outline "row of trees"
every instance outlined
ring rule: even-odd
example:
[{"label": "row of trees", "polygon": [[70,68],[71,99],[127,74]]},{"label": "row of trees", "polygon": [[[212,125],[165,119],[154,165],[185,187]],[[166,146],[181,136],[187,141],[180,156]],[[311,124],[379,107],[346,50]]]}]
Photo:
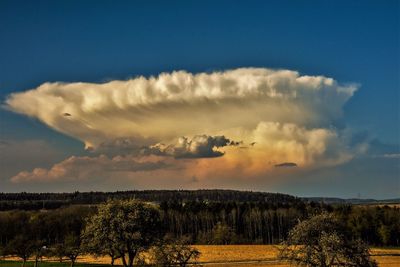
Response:
[{"label": "row of trees", "polygon": [[190,202],[186,203],[170,202],[165,202],[160,205],[163,212],[163,218],[168,232],[172,233],[175,237],[190,236],[193,243],[206,244],[236,244],[240,243],[267,244],[274,244],[278,243],[284,239],[287,233],[296,223],[298,219],[305,218],[310,214],[319,212],[320,208],[297,204],[289,205],[272,206],[268,203],[260,202],[246,202],[242,203],[238,202],[216,202],[212,203],[202,202]]},{"label": "row of trees", "polygon": [[134,264],[143,265],[150,263],[160,266],[185,266],[199,257],[199,251],[189,245],[189,239],[174,239],[165,232],[162,225],[160,209],[156,205],[134,200],[114,200],[100,205],[96,211],[87,207],[75,207],[55,212],[33,213],[21,212],[2,214],[1,224],[6,227],[1,229],[1,242],[0,251],[3,256],[16,256],[22,259],[22,266],[25,266],[27,260],[33,257],[35,261],[35,267],[37,267],[42,256],[57,258],[62,262],[66,257],[71,263],[71,267],[75,265],[77,259],[82,253],[98,256],[110,256],[112,266],[116,259],[121,259],[122,264],[126,267],[130,267]]},{"label": "row of trees", "polygon": [[350,230],[352,237],[361,239],[371,245],[378,246],[400,246],[400,208],[385,206],[357,206],[345,205],[333,206],[315,203],[304,203],[300,201],[290,204],[272,204],[264,202],[181,202],[162,202],[160,206],[163,213],[164,224],[168,231],[175,237],[190,236],[192,243],[203,244],[277,244],[286,238],[288,233],[299,220],[303,220],[317,214],[324,212],[335,213]]},{"label": "row of trees", "polygon": [[74,263],[80,251],[80,233],[84,226],[84,219],[95,210],[85,207],[74,206],[67,208],[49,212],[45,211],[41,212],[28,212],[22,211],[4,212],[0,213],[0,251],[2,255],[14,255],[21,258],[24,266],[26,261],[32,256],[35,260],[35,266],[37,266],[39,259],[45,255],[60,258],[58,259],[68,258]]},{"label": "row of trees", "polygon": [[[154,261],[162,259],[166,262],[184,262],[185,258],[195,257],[198,253],[190,249],[189,244],[277,244],[285,240],[297,223],[315,215],[326,212],[334,215],[349,231],[345,234],[352,240],[362,240],[371,245],[384,245],[399,246],[400,226],[400,209],[387,207],[328,206],[314,203],[306,204],[300,201],[291,203],[246,202],[172,201],[148,204],[133,200],[114,200],[95,206],[86,205],[82,206],[76,205],[54,210],[28,211],[14,211],[0,212],[0,249],[3,255],[18,255],[25,262],[30,256],[35,258],[36,264],[43,255],[55,257],[62,259],[68,258],[73,264],[81,252],[110,256],[112,262],[119,257],[128,267],[134,261],[139,262],[144,250],[150,251]],[[124,238],[130,240],[129,252],[127,247],[110,246],[110,242],[116,242],[117,238]]]}]

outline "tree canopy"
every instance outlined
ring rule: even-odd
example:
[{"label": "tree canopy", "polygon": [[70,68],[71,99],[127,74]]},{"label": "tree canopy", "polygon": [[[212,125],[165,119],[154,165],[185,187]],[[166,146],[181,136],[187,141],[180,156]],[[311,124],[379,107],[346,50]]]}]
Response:
[{"label": "tree canopy", "polygon": [[88,219],[86,227],[82,235],[83,240],[87,247],[96,249],[106,254],[121,258],[124,266],[129,267],[133,266],[135,258],[140,252],[145,250],[156,244],[161,236],[161,227],[160,212],[154,205],[135,200],[113,200],[99,206],[97,213]]},{"label": "tree canopy", "polygon": [[340,223],[336,216],[332,214],[323,213],[304,221],[300,222],[289,232],[287,240],[283,243],[283,247],[280,252],[280,257],[302,266],[321,267],[337,266],[354,267],[373,267],[377,266],[375,261],[371,259],[367,245],[358,239],[352,239],[344,225]]}]

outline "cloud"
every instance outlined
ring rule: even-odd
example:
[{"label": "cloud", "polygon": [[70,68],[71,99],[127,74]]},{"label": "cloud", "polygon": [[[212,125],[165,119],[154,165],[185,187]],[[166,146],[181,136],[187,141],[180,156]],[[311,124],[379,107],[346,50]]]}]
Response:
[{"label": "cloud", "polygon": [[400,159],[400,154],[384,154],[383,157],[385,158],[396,159]]},{"label": "cloud", "polygon": [[228,136],[232,136],[236,140],[243,140],[247,144],[251,140],[257,144],[247,149],[240,149],[240,147],[226,147],[224,156],[212,160],[200,159],[189,164],[188,170],[195,170],[197,178],[217,177],[236,178],[245,177],[249,179],[253,177],[264,177],[277,171],[275,165],[285,162],[294,162],[298,165],[297,169],[309,170],[342,164],[352,159],[359,151],[359,146],[349,147],[346,136],[342,133],[333,129],[318,128],[308,129],[304,127],[289,123],[267,122],[260,122],[254,130],[244,131],[241,129],[234,129],[226,132]]},{"label": "cloud", "polygon": [[263,68],[243,68],[221,72],[193,74],[183,71],[161,74],[157,77],[138,77],[125,81],[112,81],[100,84],[88,83],[45,83],[35,89],[9,95],[6,101],[6,107],[10,110],[36,118],[54,129],[83,141],[87,147],[95,147],[108,140],[127,137],[150,138],[158,142],[164,142],[180,136],[190,136],[206,133],[210,135],[222,130],[234,127],[254,128],[260,121],[274,121],[294,123],[311,127],[329,125],[342,114],[342,106],[353,94],[357,87],[356,85],[339,85],[334,79],[321,76],[301,76],[297,71],[267,69]]},{"label": "cloud", "polygon": [[162,161],[147,161],[142,159],[140,160],[129,156],[125,157],[119,156],[111,158],[104,155],[101,155],[97,157],[87,157],[89,156],[80,157],[72,156],[63,161],[54,165],[50,169],[40,168],[35,168],[32,172],[23,171],[12,177],[11,181],[15,183],[39,181],[46,182],[51,182],[63,180],[74,181],[104,178],[108,177],[110,173],[117,172],[142,172],[151,171],[168,167],[166,163]]},{"label": "cloud", "polygon": [[166,146],[162,144],[157,144],[144,150],[150,154],[172,156],[178,159],[181,158],[210,158],[223,156],[224,152],[217,150],[219,148],[229,146],[237,146],[240,142],[228,140],[225,136],[218,136],[196,135],[191,139],[184,137],[180,137],[175,145],[170,145]]},{"label": "cloud", "polygon": [[[296,163],[299,169],[310,169],[341,164],[350,160],[361,150],[351,140],[347,131],[334,127],[343,115],[343,106],[359,87],[354,84],[340,84],[330,77],[301,75],[296,71],[259,68],[240,68],[218,72],[193,74],[185,71],[176,71],[146,78],[141,76],[124,81],[111,81],[99,84],[91,83],[45,83],[34,89],[9,95],[5,103],[7,109],[38,119],[53,129],[82,141],[88,150],[96,154],[106,154],[105,159],[98,156],[63,161],[48,169],[39,169],[16,176],[12,179],[16,181],[64,177],[92,177],[93,173],[79,167],[83,161],[93,171],[97,165],[108,172],[118,164],[114,159],[119,156],[132,162],[132,168],[127,168],[125,172],[136,173],[142,166],[145,157],[159,157],[176,167],[170,174],[175,177],[196,177],[200,184],[206,180],[227,177],[260,177],[268,173],[274,172],[275,166],[281,163]],[[60,170],[68,169],[60,166],[77,166],[69,169],[79,171],[66,171],[67,175],[58,175]]]},{"label": "cloud", "polygon": [[66,155],[62,150],[43,140],[28,140],[6,139],[0,140],[0,189],[6,187],[1,184],[2,181],[8,181],[10,177],[21,171],[21,170],[32,169],[38,166],[47,167],[63,159]]},{"label": "cloud", "polygon": [[297,164],[292,162],[286,162],[282,163],[276,164],[274,166],[279,168],[286,167],[297,167]]},{"label": "cloud", "polygon": [[104,142],[98,145],[97,147],[89,149],[91,152],[98,153],[103,153],[109,155],[131,155],[142,156],[147,155],[170,156],[177,158],[207,158],[223,156],[225,154],[217,149],[219,148],[229,146],[238,146],[242,142],[230,140],[223,136],[196,135],[192,138],[184,137],[179,137],[176,143],[167,145],[160,143],[149,145],[143,145],[150,142],[144,140],[140,140],[136,138],[120,138]]}]

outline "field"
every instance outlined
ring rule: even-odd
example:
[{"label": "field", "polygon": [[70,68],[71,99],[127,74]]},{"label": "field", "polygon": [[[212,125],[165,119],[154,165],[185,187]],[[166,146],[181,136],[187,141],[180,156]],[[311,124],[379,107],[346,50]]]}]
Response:
[{"label": "field", "polygon": [[[290,264],[277,261],[277,247],[270,245],[253,245],[249,246],[245,245],[238,245],[216,246],[209,245],[205,246],[196,246],[202,253],[200,258],[200,262],[205,263],[210,263],[206,266],[225,267],[232,266],[235,262],[235,265],[244,267],[248,266],[267,267],[281,266],[279,267],[291,266]],[[400,266],[400,248],[396,248],[394,249],[372,249],[371,253],[374,259],[378,261],[379,266],[390,267]]]},{"label": "field", "polygon": [[[216,245],[198,245],[196,246],[202,254],[199,260],[202,265],[212,267],[225,267],[232,266],[249,267],[253,266],[260,267],[281,267],[292,266],[289,264],[284,262],[280,262],[276,259],[277,253],[277,247],[270,245],[226,245],[222,246]],[[374,259],[378,261],[379,266],[390,267],[400,266],[400,248],[374,248],[370,251]],[[110,263],[108,257],[95,258],[88,256],[79,259],[80,264],[75,265],[78,267],[89,266],[103,267]],[[53,267],[70,266],[66,263],[42,263],[38,266],[49,267]],[[14,262],[0,262],[0,267],[9,267],[20,266],[20,263]],[[34,266],[31,263],[26,265],[27,267]]]},{"label": "field", "polygon": [[[71,263],[67,262],[60,263],[58,262],[41,262],[40,264],[39,262],[39,267],[69,267]],[[0,266],[3,267],[21,267],[21,262],[15,261],[1,261],[0,259]],[[106,267],[110,266],[109,264],[103,265],[105,264],[86,264],[78,263],[74,265],[76,266],[74,267]],[[25,266],[28,267],[32,267],[34,266],[34,262],[27,262]]]}]

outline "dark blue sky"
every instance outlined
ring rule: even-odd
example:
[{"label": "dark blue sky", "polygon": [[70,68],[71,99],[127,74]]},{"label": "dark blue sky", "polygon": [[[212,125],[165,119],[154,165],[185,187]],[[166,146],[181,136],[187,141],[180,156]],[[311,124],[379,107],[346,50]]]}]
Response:
[{"label": "dark blue sky", "polygon": [[[230,69],[240,67],[260,67],[292,69],[308,75],[321,75],[332,77],[342,83],[359,83],[361,87],[345,106],[344,123],[356,131],[365,133],[383,143],[399,145],[400,127],[400,68],[399,1],[201,1],[8,1],[0,0],[0,95],[2,102],[8,94],[33,88],[47,81],[77,81],[100,82],[115,79],[125,79],[138,75],[155,75],[163,71],[184,70],[195,72]],[[82,147],[80,143],[53,131],[36,121],[1,109],[1,139],[45,139],[67,149],[65,154],[78,153]]]}]

